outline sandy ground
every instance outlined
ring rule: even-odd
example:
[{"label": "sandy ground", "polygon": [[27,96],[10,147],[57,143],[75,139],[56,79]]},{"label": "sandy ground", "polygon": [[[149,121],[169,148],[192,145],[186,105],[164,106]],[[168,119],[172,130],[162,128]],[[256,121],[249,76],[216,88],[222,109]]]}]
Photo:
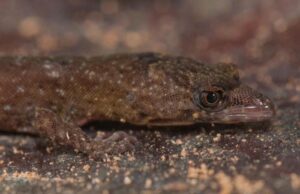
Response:
[{"label": "sandy ground", "polygon": [[91,134],[98,130],[124,130],[137,136],[141,143],[134,153],[106,157],[99,161],[93,161],[82,155],[49,145],[44,139],[30,136],[4,133],[0,134],[0,193],[7,193],[201,193],[300,193],[300,38],[300,4],[298,0],[266,0],[240,1],[234,0],[214,1],[203,0],[145,1],[132,0],[128,1],[77,1],[20,1],[0,0],[0,55],[96,55],[119,52],[154,51],[187,56],[211,63],[222,61],[235,63],[240,67],[242,80],[272,98],[276,105],[277,115],[271,123],[233,126],[221,126],[199,125],[189,127],[167,128],[154,128],[148,129],[115,123],[100,123],[92,127]]}]

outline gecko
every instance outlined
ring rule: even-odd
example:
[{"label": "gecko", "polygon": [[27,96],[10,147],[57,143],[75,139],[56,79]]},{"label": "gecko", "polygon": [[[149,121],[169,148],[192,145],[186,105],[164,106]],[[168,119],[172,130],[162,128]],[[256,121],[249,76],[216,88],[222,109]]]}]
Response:
[{"label": "gecko", "polygon": [[90,137],[80,128],[86,123],[92,121],[113,121],[146,126],[166,126],[191,125],[197,123],[214,123],[229,124],[255,122],[270,120],[275,114],[274,106],[271,100],[267,97],[246,85],[241,83],[236,65],[229,63],[206,64],[187,57],[148,52],[149,53],[114,54],[105,56],[83,57],[78,56],[68,57],[54,57],[24,56],[20,57],[6,56],[0,56],[0,129],[4,131],[34,134],[41,136],[60,146],[70,147],[79,152],[97,157],[106,154],[121,153],[133,149],[137,141],[135,137],[124,132],[115,132],[111,136],[100,139]]}]

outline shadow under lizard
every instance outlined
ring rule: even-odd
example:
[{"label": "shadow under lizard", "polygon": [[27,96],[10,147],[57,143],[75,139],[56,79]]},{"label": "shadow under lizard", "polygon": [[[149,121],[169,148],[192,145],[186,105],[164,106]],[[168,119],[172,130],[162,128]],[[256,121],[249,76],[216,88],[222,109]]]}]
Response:
[{"label": "shadow under lizard", "polygon": [[121,153],[133,148],[136,141],[135,138],[123,132],[116,132],[106,139],[98,140],[91,138],[79,127],[90,121],[99,120],[107,120],[125,122],[137,125],[157,126],[166,125],[189,125],[197,123],[238,123],[263,121],[271,119],[275,113],[271,100],[260,93],[240,83],[239,76],[237,69],[234,64],[205,64],[189,58],[165,55],[157,53],[140,53],[136,54],[123,54],[93,57],[0,57],[0,129],[13,132],[23,132],[40,135],[48,138],[54,143],[64,146],[68,146],[79,151],[99,158],[106,153]]}]

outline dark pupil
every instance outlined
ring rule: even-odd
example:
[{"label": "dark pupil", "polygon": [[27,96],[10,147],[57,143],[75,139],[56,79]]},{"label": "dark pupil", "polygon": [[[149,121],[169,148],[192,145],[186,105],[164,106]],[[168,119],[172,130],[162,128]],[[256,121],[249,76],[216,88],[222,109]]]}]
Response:
[{"label": "dark pupil", "polygon": [[218,94],[215,92],[209,92],[207,95],[207,102],[210,103],[214,103],[218,101]]}]

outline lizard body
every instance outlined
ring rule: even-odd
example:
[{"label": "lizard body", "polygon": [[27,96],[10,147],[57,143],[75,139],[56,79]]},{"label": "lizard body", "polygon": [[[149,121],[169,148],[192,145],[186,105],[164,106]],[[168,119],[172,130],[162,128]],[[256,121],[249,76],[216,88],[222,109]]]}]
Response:
[{"label": "lizard body", "polygon": [[189,58],[172,56],[155,53],[140,53],[138,54],[123,54],[88,58],[82,57],[0,57],[0,129],[18,132],[25,132],[42,135],[57,143],[70,146],[77,150],[87,153],[93,152],[98,155],[106,152],[120,150],[123,144],[132,144],[135,140],[122,132],[105,140],[96,142],[87,136],[79,127],[91,120],[106,120],[126,122],[138,125],[187,125],[201,122],[222,123],[238,123],[268,120],[275,114],[272,102],[266,97],[247,86],[240,83],[237,68],[231,64],[204,64]]}]

